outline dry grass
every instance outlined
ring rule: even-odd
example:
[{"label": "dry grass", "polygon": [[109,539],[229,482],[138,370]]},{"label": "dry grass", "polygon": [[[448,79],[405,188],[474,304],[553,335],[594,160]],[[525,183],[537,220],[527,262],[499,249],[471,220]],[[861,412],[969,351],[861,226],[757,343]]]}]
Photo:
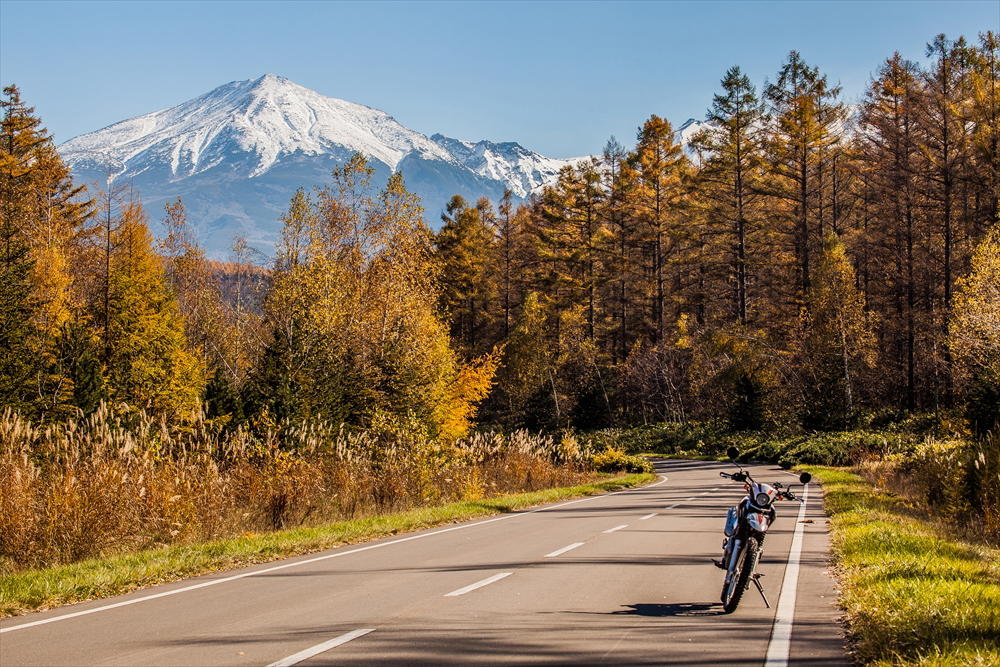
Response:
[{"label": "dry grass", "polygon": [[234,568],[443,524],[471,519],[576,497],[597,494],[645,484],[656,478],[652,473],[619,476],[584,485],[556,488],[479,500],[469,500],[394,513],[309,527],[302,527],[187,545],[176,545],[36,570],[26,570],[0,577],[0,617],[95,598],[102,598],[125,593],[142,587],[215,571]]},{"label": "dry grass", "polygon": [[929,518],[936,520],[941,533],[1000,547],[1000,437],[994,436],[982,442],[963,440],[938,440],[928,439],[908,452],[864,460],[857,465],[857,472],[870,482],[907,500]]},{"label": "dry grass", "polygon": [[254,433],[244,429],[227,430],[221,424],[203,420],[180,427],[152,420],[143,413],[113,413],[105,407],[84,420],[42,426],[31,423],[7,410],[0,417],[0,575],[149,549],[203,542],[292,527],[310,526],[424,506],[581,483],[591,478],[583,464],[585,458],[574,441],[524,433],[475,435],[449,446],[431,441],[403,427],[382,427],[375,431],[355,432],[321,423]]}]

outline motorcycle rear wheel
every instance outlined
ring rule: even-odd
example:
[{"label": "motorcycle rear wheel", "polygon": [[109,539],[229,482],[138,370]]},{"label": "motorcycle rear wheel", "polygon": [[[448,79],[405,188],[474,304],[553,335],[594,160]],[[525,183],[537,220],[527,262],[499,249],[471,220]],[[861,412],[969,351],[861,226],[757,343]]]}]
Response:
[{"label": "motorcycle rear wheel", "polygon": [[735,611],[749,585],[750,579],[756,569],[760,553],[760,545],[756,537],[751,537],[746,540],[741,553],[737,558],[736,568],[729,580],[728,584],[724,586],[721,598],[725,613],[731,613]]}]

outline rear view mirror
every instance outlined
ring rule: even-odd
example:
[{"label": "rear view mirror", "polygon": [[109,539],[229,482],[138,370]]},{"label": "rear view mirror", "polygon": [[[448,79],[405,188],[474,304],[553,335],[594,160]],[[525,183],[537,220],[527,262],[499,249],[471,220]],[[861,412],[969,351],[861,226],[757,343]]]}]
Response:
[{"label": "rear view mirror", "polygon": [[734,460],[739,456],[739,450],[734,446],[730,446],[727,450],[727,455],[729,459]]},{"label": "rear view mirror", "polygon": [[811,474],[807,472],[801,472],[799,479],[800,483],[805,484],[809,483],[812,478]]}]

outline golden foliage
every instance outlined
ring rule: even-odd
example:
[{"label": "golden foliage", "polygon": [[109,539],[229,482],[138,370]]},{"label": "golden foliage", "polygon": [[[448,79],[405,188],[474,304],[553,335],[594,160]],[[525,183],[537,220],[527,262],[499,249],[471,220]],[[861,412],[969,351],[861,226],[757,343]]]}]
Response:
[{"label": "golden foliage", "polygon": [[154,251],[142,207],[131,203],[124,210],[121,224],[114,234],[115,252],[110,276],[109,355],[107,362],[112,399],[176,418],[189,418],[199,407],[205,372],[203,362],[188,350],[183,321],[175,298],[168,288],[162,259]]},{"label": "golden foliage", "polygon": [[993,225],[976,249],[972,261],[972,269],[968,275],[958,280],[952,320],[949,333],[949,344],[956,360],[965,373],[975,373],[984,372],[1000,382],[1000,222]]},{"label": "golden foliage", "polygon": [[448,386],[446,399],[441,406],[442,413],[438,420],[441,424],[439,433],[441,438],[447,442],[466,436],[472,426],[478,405],[489,393],[504,348],[500,345],[490,353],[472,360],[462,365]]}]

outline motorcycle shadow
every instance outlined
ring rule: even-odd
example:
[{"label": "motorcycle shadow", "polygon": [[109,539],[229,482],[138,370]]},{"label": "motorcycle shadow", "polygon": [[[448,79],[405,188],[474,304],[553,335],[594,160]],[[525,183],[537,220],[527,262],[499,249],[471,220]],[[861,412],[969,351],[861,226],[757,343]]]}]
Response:
[{"label": "motorcycle shadow", "polygon": [[633,615],[659,617],[682,616],[708,616],[723,615],[724,611],[722,605],[718,603],[684,603],[662,604],[639,604],[624,605],[625,608],[610,613],[620,615]]}]

